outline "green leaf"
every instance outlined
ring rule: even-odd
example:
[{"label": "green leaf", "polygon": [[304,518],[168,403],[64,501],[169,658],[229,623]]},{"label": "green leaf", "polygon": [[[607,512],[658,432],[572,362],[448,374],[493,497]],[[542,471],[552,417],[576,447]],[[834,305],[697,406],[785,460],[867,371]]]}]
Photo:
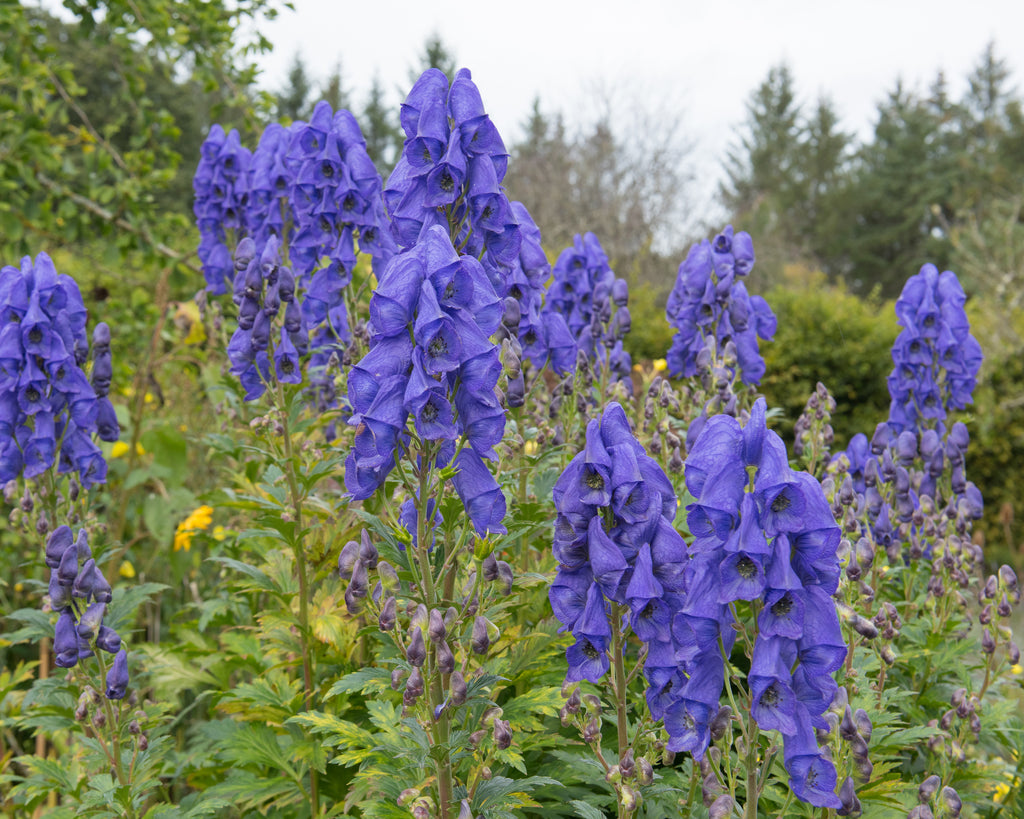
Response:
[{"label": "green leaf", "polygon": [[341,694],[357,692],[369,694],[378,694],[390,688],[390,673],[387,669],[379,668],[364,668],[353,672],[334,683],[327,693],[327,699],[333,698]]},{"label": "green leaf", "polygon": [[602,811],[591,805],[580,800],[573,800],[569,803],[572,805],[576,815],[584,819],[606,819],[605,815]]}]

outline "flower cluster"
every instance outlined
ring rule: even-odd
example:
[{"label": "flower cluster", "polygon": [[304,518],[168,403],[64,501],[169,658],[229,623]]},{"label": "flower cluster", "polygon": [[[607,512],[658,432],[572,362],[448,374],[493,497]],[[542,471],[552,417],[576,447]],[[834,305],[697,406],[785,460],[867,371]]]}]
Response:
[{"label": "flower cluster", "polygon": [[983,514],[983,497],[975,484],[966,479],[964,458],[969,442],[969,434],[965,425],[958,421],[952,425],[944,440],[936,429],[905,430],[894,436],[888,423],[880,423],[870,441],[862,432],[852,438],[846,450],[833,458],[831,469],[841,484],[835,511],[842,515],[848,531],[870,536],[874,546],[885,549],[892,561],[902,561],[901,544],[910,541],[909,558],[930,557],[935,537],[941,533],[919,525],[922,509],[946,511],[941,515],[943,529],[948,522],[962,537]]},{"label": "flower cluster", "polygon": [[838,687],[830,675],[841,666],[847,651],[832,595],[838,587],[840,533],[820,486],[810,474],[790,470],[783,441],[765,426],[765,400],[760,398],[743,428],[734,417],[722,415],[709,418],[687,459],[685,474],[687,488],[696,501],[688,507],[688,525],[695,538],[685,576],[686,600],[671,624],[676,658],[686,679],[664,712],[672,750],[686,750],[701,758],[708,745],[710,724],[717,711],[724,678],[723,652],[729,653],[737,632],[733,629],[739,601],[750,601],[758,623],[748,677],[752,716],[764,730],[778,730],[784,735],[784,759],[794,794],[803,800],[822,807],[841,807],[835,791],[837,776],[833,764],[819,749],[813,728],[829,729],[822,716],[831,703]]},{"label": "flower cluster", "polygon": [[[506,416],[494,393],[502,368],[497,347],[487,337],[497,329],[504,309],[480,263],[472,256],[460,256],[453,247],[446,227],[435,225],[427,229],[419,242],[391,259],[370,301],[371,350],[348,374],[348,397],[354,413],[349,423],[357,427],[353,447],[346,462],[346,485],[353,498],[366,499],[381,485],[407,441],[406,422],[412,416],[415,435],[423,442],[437,442],[436,464],[442,467],[453,461],[458,470],[453,482],[478,533],[503,532],[505,498],[483,460],[495,457],[493,448],[503,437]],[[467,445],[456,454],[455,440],[464,435]]]},{"label": "flower cluster", "polygon": [[576,343],[561,313],[543,312],[546,284],[551,272],[551,266],[542,248],[540,232],[523,204],[515,201],[511,203],[514,214],[521,227],[522,241],[520,252],[510,270],[508,296],[516,300],[519,308],[519,319],[515,329],[523,355],[539,371],[547,362],[556,373],[563,375],[571,370],[575,363]]},{"label": "flower cluster", "polygon": [[295,132],[305,124],[298,120],[290,129],[278,123],[269,124],[261,136],[257,148],[253,153],[250,166],[248,208],[246,221],[248,234],[259,248],[273,235],[283,240],[296,218],[292,208],[291,195],[295,180],[295,163],[289,161],[289,151]]},{"label": "flower cluster", "polygon": [[49,256],[41,252],[34,261],[29,257],[23,258],[20,269],[6,265],[0,272],[0,484],[22,475],[31,479],[51,468],[59,453],[59,473],[76,472],[85,488],[106,480],[106,463],[92,436],[95,432],[104,441],[116,441],[120,430],[108,395],[111,379],[110,330],[103,322],[94,327],[92,383],[82,370],[89,356],[86,324],[87,315],[79,289],[71,277],[57,273]]},{"label": "flower cluster", "polygon": [[592,418],[587,427],[585,449],[574,457],[556,483],[553,492],[557,514],[553,549],[560,566],[549,593],[555,615],[576,640],[567,650],[568,681],[597,680],[610,668],[608,654],[612,633],[611,624],[628,614],[633,632],[650,647],[650,657],[671,657],[671,615],[682,606],[682,580],[686,559],[686,544],[672,526],[676,510],[676,497],[668,477],[634,437],[622,406],[613,402],[607,405],[600,420]]},{"label": "flower cluster", "polygon": [[623,348],[622,338],[631,329],[631,319],[628,307],[628,284],[624,279],[618,278],[610,267],[607,255],[594,234],[589,232],[582,236],[576,235],[572,246],[564,249],[560,254],[553,269],[553,278],[544,308],[544,319],[549,322],[557,314],[564,318],[571,338],[575,338],[579,349],[592,359],[607,367],[612,376],[631,387],[632,358]]},{"label": "flower cluster", "polygon": [[745,231],[734,235],[732,226],[728,226],[711,242],[705,240],[692,246],[685,260],[679,267],[675,284],[667,302],[666,316],[676,331],[667,359],[672,377],[691,377],[698,374],[698,357],[705,348],[705,339],[713,335],[721,349],[729,339],[734,343],[741,379],[746,384],[757,385],[765,371],[765,363],[759,352],[758,338],[771,341],[776,328],[776,318],[763,297],[749,295],[742,280],[753,268],[754,256],[751,238]]},{"label": "flower cluster", "polygon": [[242,145],[238,131],[233,128],[227,135],[219,124],[215,124],[201,147],[201,157],[193,182],[195,198],[193,208],[201,238],[198,251],[208,290],[216,295],[226,293],[226,281],[230,281],[233,271],[228,231],[236,238],[241,238],[247,228],[249,193],[249,171],[252,158],[251,152]]},{"label": "flower cluster", "polygon": [[[262,395],[271,379],[271,356],[274,364],[274,375],[280,383],[301,383],[302,377],[299,356],[308,351],[308,337],[295,293],[295,279],[290,269],[281,265],[277,238],[271,236],[258,256],[254,241],[247,237],[240,242],[235,257],[236,274],[233,298],[238,304],[238,326],[231,338],[227,350],[232,372],[237,375],[246,391],[245,400],[254,400]],[[283,320],[276,343],[272,344],[275,320],[284,304]]]},{"label": "flower cluster", "polygon": [[384,197],[394,236],[400,246],[411,247],[430,227],[439,225],[451,230],[452,243],[481,262],[497,295],[504,298],[508,289],[509,270],[519,256],[522,238],[519,222],[501,185],[506,172],[508,156],[499,133],[484,110],[481,97],[468,69],[461,69],[450,84],[444,72],[432,67],[419,77],[401,108],[400,121],[406,137],[402,154],[384,189]]},{"label": "flower cluster", "polygon": [[925,264],[918,274],[908,279],[896,303],[897,322],[903,328],[892,349],[894,368],[888,380],[891,399],[889,424],[894,434],[926,427],[942,430],[948,410],[963,410],[970,404],[982,358],[981,347],[971,334],[964,308],[966,297],[953,271],[939,272],[933,264]]},{"label": "flower cluster", "polygon": [[176,528],[173,544],[173,551],[185,550],[189,552],[193,535],[209,528],[213,519],[213,509],[206,505],[201,505],[190,513],[185,519],[180,522]]},{"label": "flower cluster", "polygon": [[106,696],[110,699],[124,698],[128,682],[127,652],[121,647],[121,639],[116,631],[103,623],[107,605],[112,599],[111,588],[92,556],[85,530],[80,528],[76,539],[67,524],[56,528],[46,540],[45,565],[50,569],[49,594],[51,607],[59,612],[53,645],[54,661],[58,667],[69,668],[94,655],[95,648],[116,656],[108,673]]},{"label": "flower cluster", "polygon": [[[290,261],[300,281],[307,289],[303,302],[303,312],[308,326],[315,331],[313,347],[322,351],[336,340],[348,341],[351,335],[343,296],[356,264],[356,241],[360,250],[373,258],[375,269],[383,267],[396,250],[387,231],[381,195],[382,180],[367,152],[365,139],[353,115],[345,109],[334,113],[327,102],[319,102],[309,122],[296,127],[288,156],[295,173],[292,196],[295,224],[288,246]],[[322,258],[329,260],[325,267],[317,269]]]}]

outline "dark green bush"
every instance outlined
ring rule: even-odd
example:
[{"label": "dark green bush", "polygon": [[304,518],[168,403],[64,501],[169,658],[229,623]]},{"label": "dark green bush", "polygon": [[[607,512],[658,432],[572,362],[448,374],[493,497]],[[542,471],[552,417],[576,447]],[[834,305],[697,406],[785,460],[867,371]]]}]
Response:
[{"label": "dark green bush", "polygon": [[776,428],[784,438],[791,439],[793,425],[818,381],[823,382],[836,400],[837,407],[833,415],[836,449],[844,448],[848,439],[858,432],[872,433],[876,425],[888,416],[889,397],[886,379],[892,367],[890,349],[898,333],[893,303],[874,300],[863,300],[840,287],[825,284],[824,277],[811,274],[794,286],[774,288],[764,296],[778,317],[778,328],[773,341],[760,345],[768,369],[760,385],[770,405],[784,410]]}]

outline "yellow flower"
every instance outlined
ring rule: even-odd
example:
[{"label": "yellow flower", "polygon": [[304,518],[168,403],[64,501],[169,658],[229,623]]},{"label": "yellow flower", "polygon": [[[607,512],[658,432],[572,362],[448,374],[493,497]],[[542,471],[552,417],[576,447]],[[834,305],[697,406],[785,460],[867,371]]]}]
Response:
[{"label": "yellow flower", "polygon": [[213,508],[203,505],[194,510],[185,520],[178,524],[174,538],[173,551],[186,550],[190,549],[192,536],[195,532],[206,530],[212,522]]},{"label": "yellow flower", "polygon": [[536,454],[538,450],[538,446],[536,440],[529,440],[524,443],[524,450],[525,454],[532,456]]},{"label": "yellow flower", "polygon": [[1024,667],[1019,663],[1010,667],[1010,671],[1015,675],[1021,675],[1024,671]]},{"label": "yellow flower", "polygon": [[655,372],[664,372],[667,368],[667,363],[666,359],[657,359],[652,362],[653,368]]},{"label": "yellow flower", "polygon": [[212,536],[215,540],[219,542],[224,540],[227,536],[227,531],[222,525],[218,525],[214,527],[212,532]]},{"label": "yellow flower", "polygon": [[[111,458],[118,458],[122,457],[128,453],[130,449],[130,445],[126,442],[122,441],[116,441],[111,448]],[[136,454],[140,456],[145,454],[145,451],[141,444],[137,443],[135,448]]]},{"label": "yellow flower", "polygon": [[122,563],[119,569],[120,576],[126,579],[131,579],[136,576],[136,572],[132,562],[126,559]]}]

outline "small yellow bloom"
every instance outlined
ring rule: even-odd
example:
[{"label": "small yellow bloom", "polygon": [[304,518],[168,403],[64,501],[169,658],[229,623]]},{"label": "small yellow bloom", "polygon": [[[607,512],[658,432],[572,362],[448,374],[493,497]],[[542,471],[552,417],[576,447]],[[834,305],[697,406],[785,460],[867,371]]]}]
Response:
[{"label": "small yellow bloom", "polygon": [[[130,449],[130,445],[126,442],[122,441],[118,441],[113,444],[111,451],[111,458],[118,458],[122,457],[128,453]],[[136,455],[141,456],[147,453],[140,443],[136,443],[135,448]]]},{"label": "small yellow bloom", "polygon": [[538,446],[536,440],[529,440],[524,443],[524,450],[525,454],[532,456],[536,454],[538,450]]},{"label": "small yellow bloom", "polygon": [[126,559],[122,561],[119,571],[120,576],[126,579],[131,579],[136,576],[136,572],[132,562]]},{"label": "small yellow bloom", "polygon": [[1011,672],[1016,675],[1021,675],[1024,671],[1024,667],[1019,663],[1010,667]]},{"label": "small yellow bloom", "polygon": [[194,510],[190,515],[177,526],[174,538],[173,551],[186,550],[190,549],[192,536],[195,532],[206,530],[212,522],[213,508],[203,505]]},{"label": "small yellow bloom", "polygon": [[657,359],[652,362],[652,365],[655,372],[664,372],[667,368],[667,363],[666,359],[662,358],[663,359]]},{"label": "small yellow bloom", "polygon": [[219,542],[225,540],[227,536],[227,532],[224,526],[218,525],[213,528],[212,532],[212,536],[215,540]]},{"label": "small yellow bloom", "polygon": [[155,402],[155,398],[152,393],[147,391],[144,395],[144,402],[147,404],[151,404]]},{"label": "small yellow bloom", "polygon": [[19,582],[17,582],[14,586],[14,590],[19,593],[23,591],[24,589],[23,583]]}]

